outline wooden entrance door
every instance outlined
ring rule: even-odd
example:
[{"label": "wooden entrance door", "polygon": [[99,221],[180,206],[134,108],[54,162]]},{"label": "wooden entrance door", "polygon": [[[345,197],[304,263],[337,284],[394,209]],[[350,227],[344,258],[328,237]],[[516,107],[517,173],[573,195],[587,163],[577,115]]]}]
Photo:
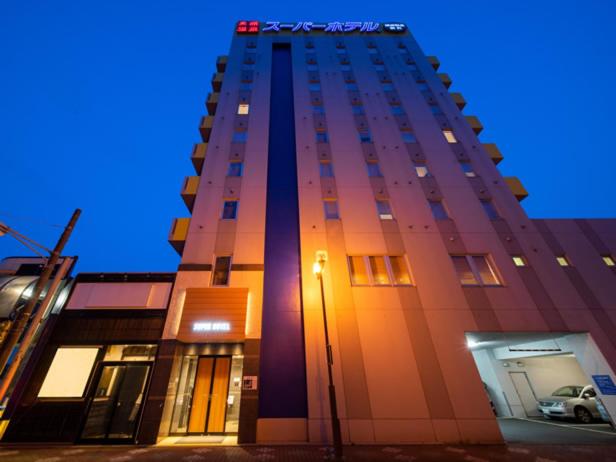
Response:
[{"label": "wooden entrance door", "polygon": [[231,361],[231,357],[213,357],[200,357],[198,363],[188,428],[189,433],[224,433]]}]

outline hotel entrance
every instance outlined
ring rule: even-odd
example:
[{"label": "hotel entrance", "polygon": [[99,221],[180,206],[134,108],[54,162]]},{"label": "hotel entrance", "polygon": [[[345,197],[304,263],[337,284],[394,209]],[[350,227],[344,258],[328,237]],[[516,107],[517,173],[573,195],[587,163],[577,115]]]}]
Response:
[{"label": "hotel entrance", "polygon": [[243,355],[239,354],[222,354],[218,355],[187,355],[183,357],[179,376],[178,385],[170,432],[173,435],[220,435],[237,434],[238,431]]}]

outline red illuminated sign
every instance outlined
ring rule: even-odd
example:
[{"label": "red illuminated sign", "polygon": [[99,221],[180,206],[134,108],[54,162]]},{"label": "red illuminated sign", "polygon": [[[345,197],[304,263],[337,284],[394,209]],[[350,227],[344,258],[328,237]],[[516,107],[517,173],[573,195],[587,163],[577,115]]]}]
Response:
[{"label": "red illuminated sign", "polygon": [[236,33],[241,34],[255,34],[259,33],[259,21],[238,21],[236,28]]}]

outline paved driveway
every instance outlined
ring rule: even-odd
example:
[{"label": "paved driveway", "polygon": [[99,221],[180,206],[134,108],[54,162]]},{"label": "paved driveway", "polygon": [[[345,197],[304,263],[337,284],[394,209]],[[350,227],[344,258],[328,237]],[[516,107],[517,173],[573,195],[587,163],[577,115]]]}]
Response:
[{"label": "paved driveway", "polygon": [[554,444],[580,445],[593,444],[616,444],[616,432],[607,423],[581,424],[570,422],[541,419],[500,418],[498,422],[504,438],[509,443]]}]

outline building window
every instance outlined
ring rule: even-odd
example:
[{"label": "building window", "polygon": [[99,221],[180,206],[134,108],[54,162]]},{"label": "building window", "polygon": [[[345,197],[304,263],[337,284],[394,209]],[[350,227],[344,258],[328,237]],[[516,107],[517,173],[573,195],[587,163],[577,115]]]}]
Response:
[{"label": "building window", "polygon": [[616,267],[616,262],[612,256],[608,255],[604,255],[603,257],[602,255],[603,262],[609,267]]},{"label": "building window", "polygon": [[235,201],[225,201],[223,207],[222,219],[236,219],[237,215],[237,213],[238,201],[234,200]]},{"label": "building window", "polygon": [[394,285],[411,285],[411,280],[410,275],[406,264],[403,256],[390,256],[389,261]]},{"label": "building window", "polygon": [[460,165],[466,177],[476,177],[476,173],[474,171],[471,163],[469,162],[463,161],[459,163],[461,164]]},{"label": "building window", "polygon": [[369,178],[370,177],[382,177],[382,174],[380,170],[379,165],[377,162],[369,162],[366,165],[367,170]]},{"label": "building window", "polygon": [[402,138],[404,143],[415,143],[418,141],[417,140],[414,134],[409,131],[402,131]]},{"label": "building window", "polygon": [[394,88],[392,83],[383,83],[382,87],[383,91],[387,92],[390,91],[394,91]]},{"label": "building window", "polygon": [[557,256],[556,259],[558,264],[562,267],[566,267],[571,266],[568,258],[564,255],[560,256]]},{"label": "building window", "polygon": [[338,204],[336,200],[325,200],[324,202],[323,200],[324,207],[325,219],[339,219]]},{"label": "building window", "polygon": [[404,256],[349,256],[348,258],[351,280],[351,285],[362,286],[381,286],[404,285],[411,285],[412,281]]},{"label": "building window", "polygon": [[249,104],[242,103],[240,104],[239,104],[237,112],[238,115],[245,115],[249,114]]},{"label": "building window", "polygon": [[390,105],[392,115],[403,115],[404,113],[404,109],[399,105],[392,105],[391,107]]},{"label": "building window", "polygon": [[379,217],[382,220],[393,220],[393,215],[389,202],[386,200],[376,200],[377,209]]},{"label": "building window", "polygon": [[436,201],[430,200],[429,203],[433,216],[435,220],[440,221],[449,219],[449,217],[442,201]]},{"label": "building window", "polygon": [[431,175],[427,167],[428,166],[424,164],[414,163],[414,166],[417,176],[421,178],[427,177],[431,177]]},{"label": "building window", "polygon": [[320,83],[313,83],[309,84],[309,90],[312,91],[320,91],[321,89],[321,87]]},{"label": "building window", "polygon": [[38,398],[81,398],[84,392],[100,348],[81,348],[61,347],[57,349],[38,394]]},{"label": "building window", "polygon": [[515,266],[519,267],[523,267],[527,266],[527,263],[525,257],[520,255],[515,255],[517,256],[512,256],[512,259]]},{"label": "building window", "polygon": [[374,285],[390,285],[390,281],[387,269],[385,262],[385,258],[382,256],[369,256],[368,258],[370,267],[370,271],[372,276],[372,280]]},{"label": "building window", "polygon": [[490,220],[496,220],[500,218],[499,214],[494,205],[492,201],[487,199],[482,199],[480,202],[485,212]]},{"label": "building window", "polygon": [[452,261],[460,282],[464,286],[500,286],[501,284],[494,270],[488,260],[487,256],[483,255],[451,255]]},{"label": "building window", "polygon": [[451,130],[442,130],[443,134],[448,143],[457,143],[457,139],[456,138]]},{"label": "building window", "polygon": [[241,177],[243,173],[243,162],[230,162],[228,167],[227,176],[234,177]]},{"label": "building window", "polygon": [[352,111],[354,115],[363,115],[364,113],[364,109],[362,105],[353,105],[352,107]]},{"label": "building window", "polygon": [[224,286],[228,285],[229,281],[229,277],[231,265],[231,256],[222,256],[220,257],[216,257],[214,268],[211,285],[214,286]]},{"label": "building window", "polygon": [[323,114],[325,113],[324,108],[322,105],[313,105],[313,112],[316,114]]},{"label": "building window", "polygon": [[327,143],[329,140],[327,132],[317,132],[316,135],[316,142],[319,143]]},{"label": "building window", "polygon": [[232,138],[232,142],[237,143],[245,143],[247,139],[247,132],[245,131],[235,131],[233,134]]},{"label": "building window", "polygon": [[350,256],[348,260],[349,261],[349,265],[352,285],[369,285],[369,280],[368,275],[364,261],[364,257],[358,256]]},{"label": "building window", "polygon": [[333,170],[333,166],[331,162],[327,161],[328,162],[321,162],[319,163],[320,173],[320,177],[333,177],[334,175]]},{"label": "building window", "polygon": [[363,143],[368,143],[372,142],[372,138],[370,132],[359,132],[358,134],[360,142]]},{"label": "building window", "polygon": [[353,82],[347,82],[346,85],[346,89],[349,91],[359,91],[359,89],[357,83]]},{"label": "building window", "polygon": [[443,114],[443,112],[439,106],[437,105],[431,105],[430,108],[432,112],[434,115],[438,115]]}]

